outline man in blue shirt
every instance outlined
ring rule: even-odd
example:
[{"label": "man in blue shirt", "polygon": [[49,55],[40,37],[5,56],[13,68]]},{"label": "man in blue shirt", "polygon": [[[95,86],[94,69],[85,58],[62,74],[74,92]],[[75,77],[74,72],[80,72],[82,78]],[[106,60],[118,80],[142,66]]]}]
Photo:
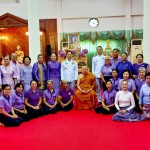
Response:
[{"label": "man in blue shirt", "polygon": [[122,53],[121,58],[122,56],[122,61],[117,64],[116,69],[119,71],[118,76],[119,78],[123,78],[123,75],[122,74],[124,70],[129,70],[132,74],[133,72],[133,67],[130,61],[127,60],[128,55],[126,54],[128,53]]}]

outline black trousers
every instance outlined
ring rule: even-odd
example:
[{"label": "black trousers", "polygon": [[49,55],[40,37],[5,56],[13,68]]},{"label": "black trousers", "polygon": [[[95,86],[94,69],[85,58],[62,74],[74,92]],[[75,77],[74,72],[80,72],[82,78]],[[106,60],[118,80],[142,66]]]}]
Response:
[{"label": "black trousers", "polygon": [[117,108],[116,110],[115,105],[114,107],[110,107],[110,111],[109,111],[104,108],[102,107],[104,106],[99,106],[101,107],[97,107],[95,110],[96,113],[101,113],[105,115],[112,114],[112,113],[116,113],[117,112]]},{"label": "black trousers", "polygon": [[44,114],[56,114],[57,112],[57,107],[53,108],[54,109],[50,109],[47,105],[43,104],[42,103]]},{"label": "black trousers", "polygon": [[27,111],[29,115],[29,119],[31,119],[39,117],[43,115],[44,113],[42,109],[43,108],[41,108],[37,110],[30,107],[26,106]]},{"label": "black trousers", "polygon": [[20,117],[24,120],[22,121],[29,121],[30,120],[30,116],[28,112],[26,113],[28,114],[21,113],[15,110],[15,113]]},{"label": "black trousers", "polygon": [[[2,123],[7,127],[12,127],[19,126],[23,121],[24,120],[20,117],[16,118],[11,118],[6,116],[2,114],[0,114],[0,122]],[[10,114],[12,115],[11,112]]]},{"label": "black trousers", "polygon": [[62,108],[61,104],[59,102],[57,105],[57,109],[63,111],[71,111],[69,110],[73,109],[73,102],[72,102],[66,106]]}]

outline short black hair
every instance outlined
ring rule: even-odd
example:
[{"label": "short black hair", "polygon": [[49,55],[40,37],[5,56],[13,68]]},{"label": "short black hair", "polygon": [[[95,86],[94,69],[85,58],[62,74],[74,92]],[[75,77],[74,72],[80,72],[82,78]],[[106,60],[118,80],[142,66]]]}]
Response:
[{"label": "short black hair", "polygon": [[112,84],[112,82],[113,81],[109,80],[105,82],[107,83],[106,84],[109,82]]},{"label": "short black hair", "polygon": [[30,83],[31,86],[32,82],[36,82],[38,84],[36,80],[31,80]]},{"label": "short black hair", "polygon": [[97,48],[95,49],[101,48],[102,52],[103,50],[102,46],[97,46]]},{"label": "short black hair", "polygon": [[44,57],[43,56],[42,54],[38,54],[37,58],[39,58],[40,56]]},{"label": "short black hair", "polygon": [[119,54],[119,49],[117,48],[115,48],[111,51],[114,52],[112,51],[117,51]]},{"label": "short black hair", "polygon": [[68,50],[66,53],[66,56],[70,51],[72,55],[72,51]]},{"label": "short black hair", "polygon": [[127,56],[129,55],[125,52],[123,52],[122,55],[125,54]]},{"label": "short black hair", "polygon": [[143,54],[138,54],[137,53],[136,58],[139,56],[141,56],[143,59]]},{"label": "short black hair", "polygon": [[124,73],[127,72],[129,73],[129,78],[131,78],[131,74],[130,70],[126,69],[127,70],[123,70],[122,75],[122,77]]},{"label": "short black hair", "polygon": [[119,73],[118,69],[112,69],[112,72],[115,71],[118,73]]},{"label": "short black hair", "polygon": [[24,90],[24,85],[21,83],[17,83],[14,88],[15,90],[22,85],[22,86]]},{"label": "short black hair", "polygon": [[145,76],[145,77],[150,76],[150,72],[148,72]]},{"label": "short black hair", "polygon": [[27,57],[30,61],[31,64],[31,58],[29,56],[25,56],[23,59],[23,64],[25,64],[25,60]]},{"label": "short black hair", "polygon": [[6,87],[10,87],[11,90],[11,86],[8,84],[3,84],[2,86],[2,90],[5,90]]}]

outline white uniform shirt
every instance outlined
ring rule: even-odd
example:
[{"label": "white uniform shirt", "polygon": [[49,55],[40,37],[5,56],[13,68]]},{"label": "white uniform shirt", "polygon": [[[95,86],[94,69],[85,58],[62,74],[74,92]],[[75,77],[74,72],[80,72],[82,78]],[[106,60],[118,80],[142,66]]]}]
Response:
[{"label": "white uniform shirt", "polygon": [[105,63],[105,56],[103,55],[99,55],[101,56],[98,55],[94,57],[93,56],[92,63],[92,73],[97,77],[95,78],[100,78],[100,72],[102,67]]},{"label": "white uniform shirt", "polygon": [[76,62],[72,60],[70,60],[70,61],[66,59],[66,60],[61,63],[61,80],[72,82],[72,81],[77,80],[78,74],[78,66],[77,62]]}]

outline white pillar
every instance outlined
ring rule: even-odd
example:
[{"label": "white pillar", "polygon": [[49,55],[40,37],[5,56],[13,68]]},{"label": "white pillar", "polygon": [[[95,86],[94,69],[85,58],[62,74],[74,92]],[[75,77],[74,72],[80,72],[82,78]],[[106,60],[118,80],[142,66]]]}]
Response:
[{"label": "white pillar", "polygon": [[131,24],[131,11],[132,7],[131,0],[125,0],[125,5],[126,19],[126,30],[131,30],[132,29]]},{"label": "white pillar", "polygon": [[[131,0],[125,0],[125,12],[126,16],[125,20],[126,24],[126,30],[132,30],[131,21],[131,16],[132,4]],[[131,61],[131,50],[130,53],[129,52],[129,48],[128,50],[129,46],[129,42],[127,45],[126,43],[126,52],[130,54],[129,55],[128,58],[128,60]]]},{"label": "white pillar", "polygon": [[27,0],[28,17],[28,24],[29,40],[29,56],[30,56],[32,61],[31,62],[32,64],[36,62],[37,60],[37,55],[40,54],[40,37],[39,30],[40,32],[39,27],[39,0]]},{"label": "white pillar", "polygon": [[61,44],[60,42],[61,42],[60,32],[61,34],[63,32],[63,28],[62,15],[62,0],[57,0],[57,4],[56,2],[57,6],[57,9],[56,7],[57,11],[57,26],[58,40],[58,49],[61,49],[61,46],[60,48]]},{"label": "white pillar", "polygon": [[150,11],[150,0],[144,0],[144,10],[143,25],[143,46],[144,62],[145,62],[150,64],[150,41],[149,43],[150,37],[150,15],[149,17]]}]

